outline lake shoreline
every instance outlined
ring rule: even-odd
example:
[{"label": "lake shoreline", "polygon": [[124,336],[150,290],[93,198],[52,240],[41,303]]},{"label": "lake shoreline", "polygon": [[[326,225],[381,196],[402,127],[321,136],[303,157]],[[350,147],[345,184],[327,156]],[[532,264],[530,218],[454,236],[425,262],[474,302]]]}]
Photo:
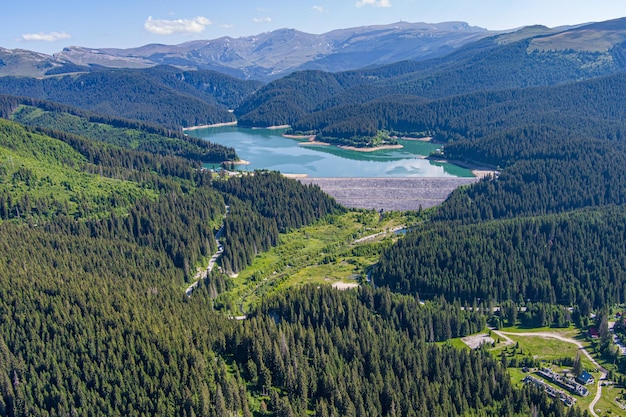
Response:
[{"label": "lake shoreline", "polygon": [[[435,147],[424,140],[402,141],[398,144],[388,143],[382,146],[365,148],[342,146],[318,140],[311,134],[286,134],[281,130],[256,129],[242,128],[238,126],[203,130],[198,134],[211,142],[235,148],[239,158],[250,163],[241,162],[233,163],[237,170],[248,171],[259,169],[273,170],[291,174],[306,174],[310,177],[391,177],[395,178],[408,177],[429,177],[448,176],[467,178],[476,176],[470,170],[449,164],[435,164],[423,159],[433,151]],[[231,161],[224,161],[230,167]],[[301,179],[305,175],[298,175]]]},{"label": "lake shoreline", "polygon": [[226,164],[239,165],[248,165],[252,162],[245,160],[240,160],[242,159],[235,161],[228,161],[222,162]]},{"label": "lake shoreline", "polygon": [[290,128],[290,125],[286,124],[287,125],[276,125],[265,127],[253,127],[250,129],[255,130],[260,130],[264,129],[271,130],[277,130]]},{"label": "lake shoreline", "polygon": [[214,124],[206,125],[202,125],[183,128],[183,132],[187,131],[191,131],[203,129],[213,128],[218,127],[233,126],[237,126],[237,121],[233,121],[235,122],[226,122]]},{"label": "lake shoreline", "polygon": [[429,142],[434,143],[433,138],[434,137],[419,137],[421,138],[415,137],[394,137],[397,139],[409,141],[414,141]]},{"label": "lake shoreline", "polygon": [[286,138],[300,140],[305,139],[309,141],[309,142],[313,142],[316,136],[317,135],[306,135],[286,134],[282,134],[282,136]]},{"label": "lake shoreline", "polygon": [[458,160],[452,160],[441,158],[434,158],[428,157],[428,159],[436,163],[444,163],[458,166],[464,168],[469,169],[475,177],[480,178],[484,178],[488,176],[496,177],[498,175],[498,171],[494,168],[483,165],[476,164]]}]

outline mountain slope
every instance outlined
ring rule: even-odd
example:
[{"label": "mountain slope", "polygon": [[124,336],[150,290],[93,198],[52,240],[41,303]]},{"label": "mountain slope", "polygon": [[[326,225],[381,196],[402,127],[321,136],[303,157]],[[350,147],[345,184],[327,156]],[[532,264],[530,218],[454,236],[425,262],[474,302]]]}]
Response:
[{"label": "mountain slope", "polygon": [[[402,62],[377,68],[351,71],[332,74],[333,79],[343,88],[331,98],[326,94],[312,95],[319,98],[316,104],[310,103],[311,97],[302,102],[298,101],[300,96],[296,91],[285,89],[280,79],[270,83],[263,88],[264,96],[252,95],[236,112],[240,121],[247,124],[269,125],[268,121],[262,121],[256,113],[246,114],[249,107],[277,109],[272,115],[272,124],[293,124],[294,118],[288,109],[297,108],[310,111],[330,110],[343,105],[360,105],[373,100],[382,100],[386,96],[412,96],[435,99],[476,92],[563,84],[626,71],[626,56],[622,39],[626,37],[626,19],[564,30],[558,33],[541,27],[526,28],[514,33],[492,36],[464,46],[444,57],[421,62]],[[292,75],[300,78],[310,91],[326,91],[320,76],[312,76],[310,72]],[[536,41],[546,42],[552,38],[551,44],[555,46],[547,50],[540,50],[533,46]],[[562,40],[576,37],[579,43],[578,49],[570,49],[571,43]],[[603,50],[598,49],[600,39],[605,46]]]},{"label": "mountain slope", "polygon": [[291,29],[284,29],[236,39],[225,37],[213,40],[192,41],[177,45],[149,45],[128,49],[91,49],[80,47],[70,47],[55,55],[55,59],[74,63],[83,66],[92,64],[114,67],[131,67],[164,64],[182,67],[215,70],[244,78],[253,78],[265,80],[274,79],[300,69],[314,69],[328,71],[341,71],[367,66],[382,65],[406,59],[424,59],[444,55],[467,43],[492,34],[484,29],[473,27],[463,22],[446,22],[434,24],[398,22],[394,24],[351,28],[332,31],[321,35],[310,34]]},{"label": "mountain slope", "polygon": [[[380,129],[401,132],[426,132],[442,142],[464,139],[470,141],[468,147],[472,148],[476,139],[500,132],[530,125],[568,129],[579,136],[604,137],[607,131],[623,125],[626,105],[622,92],[626,84],[626,72],[613,75],[559,85],[471,93],[434,100],[428,100],[418,96],[387,96],[361,104],[350,104],[331,107],[325,110],[313,112],[291,124],[294,130],[303,132],[315,130],[326,136],[337,136],[339,127],[353,126],[346,134],[365,134],[365,127],[373,125]],[[502,164],[494,157],[489,157],[487,163]]]},{"label": "mountain slope", "polygon": [[233,121],[234,117],[227,109],[236,106],[248,95],[259,87],[259,82],[241,80],[215,72],[203,71],[190,73],[170,67],[155,67],[147,69],[102,69],[70,76],[42,78],[0,77],[0,93],[49,100],[112,116],[155,123],[176,129],[193,126]]},{"label": "mountain slope", "polygon": [[0,47],[0,76],[25,76],[36,77],[43,76],[49,71],[60,68],[68,63],[64,60],[55,58],[48,55],[31,51],[19,49],[10,50]]}]

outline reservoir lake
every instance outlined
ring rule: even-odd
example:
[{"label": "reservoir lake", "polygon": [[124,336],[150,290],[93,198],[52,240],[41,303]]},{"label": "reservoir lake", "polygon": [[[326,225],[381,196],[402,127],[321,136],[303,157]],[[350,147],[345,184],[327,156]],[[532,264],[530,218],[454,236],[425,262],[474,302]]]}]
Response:
[{"label": "reservoir lake", "polygon": [[240,159],[251,162],[246,165],[237,165],[237,169],[252,171],[256,169],[263,169],[279,171],[284,174],[297,174],[315,178],[380,178],[409,177],[473,177],[470,170],[447,163],[436,163],[423,158],[439,147],[429,142],[414,140],[398,140],[403,149],[390,149],[364,152],[342,149],[335,146],[299,145],[305,141],[283,137],[284,129],[246,129],[233,126],[221,126],[186,131],[189,135],[202,138],[218,144],[235,148]]}]

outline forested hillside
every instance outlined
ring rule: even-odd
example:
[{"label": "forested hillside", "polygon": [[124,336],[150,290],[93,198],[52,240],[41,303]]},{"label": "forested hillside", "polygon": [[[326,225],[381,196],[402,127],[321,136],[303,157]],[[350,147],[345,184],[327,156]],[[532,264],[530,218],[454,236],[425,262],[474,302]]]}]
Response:
[{"label": "forested hillside", "polygon": [[[359,131],[359,126],[373,118],[378,129],[396,130],[401,132],[422,131],[404,128],[399,124],[420,124],[419,111],[399,120],[394,118],[396,111],[387,111],[386,106],[397,106],[398,101],[394,96],[402,95],[433,100],[478,92],[552,86],[624,72],[624,44],[617,40],[609,50],[600,50],[594,45],[609,29],[615,38],[620,40],[626,28],[623,20],[590,26],[589,32],[597,31],[596,37],[578,32],[560,34],[562,38],[578,36],[578,49],[566,48],[554,40],[550,48],[537,46],[546,36],[544,32],[526,28],[512,34],[495,35],[467,45],[445,57],[421,62],[402,62],[379,68],[358,70],[320,76],[317,72],[296,73],[264,86],[262,95],[252,95],[236,112],[239,121],[245,125],[263,126],[289,124],[297,131],[325,130],[325,135],[345,137],[367,133],[368,129]],[[300,79],[300,85],[306,85],[305,94],[283,82],[287,78]],[[328,85],[339,85],[333,89],[333,94],[329,96]],[[333,130],[329,128],[333,123],[340,126]]]},{"label": "forested hillside", "polygon": [[[509,151],[501,162],[505,167],[497,177],[488,178],[470,187],[456,190],[444,204],[433,213],[431,225],[410,234],[399,244],[384,255],[376,274],[377,282],[404,291],[416,291],[426,296],[446,294],[446,298],[470,301],[480,298],[497,304],[507,300],[519,302],[526,300],[577,306],[584,302],[598,309],[625,301],[623,261],[626,190],[623,168],[626,161],[626,150],[621,140],[571,138],[565,129],[539,131],[530,129],[507,132],[508,141],[500,142],[501,150],[510,142]],[[481,141],[471,147],[480,152]]]},{"label": "forested hillside", "polygon": [[581,415],[578,409],[565,410],[562,404],[533,391],[513,387],[500,363],[484,351],[468,352],[429,343],[473,332],[483,327],[487,317],[441,300],[422,307],[414,297],[365,288],[356,292],[339,292],[326,288],[307,287],[280,292],[257,307],[248,320],[238,323],[213,310],[216,287],[228,287],[228,279],[215,273],[189,297],[184,294],[185,284],[217,249],[213,234],[224,223],[223,270],[236,272],[277,241],[278,234],[344,210],[318,189],[267,171],[226,181],[199,169],[201,160],[224,154],[220,147],[201,147],[200,143],[155,127],[95,115],[50,104],[3,97],[3,114],[32,126],[0,120],[0,254],[0,414],[10,416],[45,415],[204,416],[245,415],[305,416],[314,411],[317,415],[378,416],[457,415]]},{"label": "forested hillside", "polygon": [[[298,292],[288,292],[264,302],[253,316],[226,340],[225,349],[230,352],[242,375],[250,380],[252,389],[269,393],[268,406],[280,416],[304,415],[300,410],[309,407],[319,416],[345,415],[368,416],[419,416],[427,414],[436,416],[479,415],[505,416],[529,415],[533,410],[539,415],[580,415],[576,409],[564,410],[559,401],[548,405],[538,392],[518,391],[512,387],[505,370],[483,351],[464,351],[425,342],[464,334],[482,327],[484,318],[474,313],[459,313],[460,306],[441,304],[420,307],[416,298],[394,295],[385,290],[362,289],[357,292],[338,292],[329,288],[308,287]],[[280,391],[271,390],[270,386],[282,387]]]},{"label": "forested hillside", "polygon": [[333,74],[326,73],[319,71],[309,71],[293,74],[282,78],[259,90],[246,101],[237,108],[235,112],[240,126],[273,126],[289,124],[293,123],[315,109],[320,100],[329,98],[344,90]]},{"label": "forested hillside", "polygon": [[[569,306],[586,305],[603,308],[624,302],[623,236],[625,226],[626,180],[623,169],[626,159],[623,91],[626,77],[619,74],[555,86],[476,93],[443,99],[416,106],[378,103],[360,107],[371,110],[369,118],[383,125],[390,123],[402,132],[425,132],[443,143],[443,157],[468,163],[488,164],[501,171],[472,186],[456,190],[443,205],[432,213],[430,224],[412,233],[384,254],[374,274],[377,283],[402,291],[418,292],[426,298],[444,294],[448,300],[459,299],[469,303],[481,298],[497,305],[508,300],[516,302],[539,302]],[[345,115],[359,113],[347,105]],[[316,124],[312,115],[308,123]]]},{"label": "forested hillside", "polygon": [[49,100],[119,118],[131,119],[158,124],[178,130],[182,127],[187,127],[234,121],[234,117],[227,109],[235,107],[248,95],[259,87],[260,82],[239,80],[216,72],[202,71],[188,73],[171,67],[156,67],[142,70],[120,69],[101,69],[90,72],[39,79],[20,77],[0,77],[0,93]]},{"label": "forested hillside", "polygon": [[[236,273],[251,263],[254,256],[267,250],[278,243],[278,235],[293,229],[300,228],[331,213],[337,213],[345,210],[322,192],[318,186],[305,186],[285,178],[281,174],[273,172],[257,172],[252,176],[245,176],[238,178],[233,178],[227,182],[215,182],[214,187],[224,193],[227,204],[237,207],[243,204],[247,209],[236,208],[230,212],[224,223],[224,240],[229,243],[225,248],[221,265],[228,273]],[[258,233],[247,233],[256,229]]]},{"label": "forested hillside", "polygon": [[[322,135],[342,137],[353,134],[366,134],[381,128],[408,134],[417,133],[424,135],[431,135],[440,142],[471,140],[496,136],[492,141],[491,147],[499,146],[501,133],[510,129],[534,127],[568,129],[568,134],[578,137],[589,137],[610,138],[622,133],[624,115],[624,98],[620,93],[625,86],[626,78],[624,73],[556,86],[474,93],[429,101],[419,97],[405,96],[391,96],[372,101],[363,105],[345,105],[314,113],[297,121],[292,127],[296,131],[317,131]],[[519,148],[510,148],[510,143],[500,145],[503,150],[484,162],[499,163],[504,158],[503,153],[518,154]],[[478,153],[482,147],[474,148],[472,143],[469,152]],[[461,156],[448,147],[455,159]]]},{"label": "forested hillside", "polygon": [[[451,339],[482,331],[486,325],[586,326],[594,309],[605,334],[599,343],[590,342],[594,353],[606,354],[609,308],[626,302],[626,183],[624,22],[620,20],[554,34],[539,27],[486,38],[438,59],[332,74],[319,71],[299,72],[264,86],[205,71],[190,72],[168,67],[139,70],[92,69],[85,73],[40,79],[0,77],[0,90],[30,97],[0,96],[0,415],[227,416],[571,416],[589,415],[531,387],[513,384],[507,366],[508,345],[497,360],[486,345],[476,350],[458,349]],[[455,190],[442,206],[408,215],[414,223],[404,236],[369,236],[398,214],[347,211],[316,186],[307,186],[274,172],[257,171],[243,175],[215,175],[202,164],[237,160],[236,150],[184,135],[180,127],[234,120],[233,110],[243,126],[291,124],[293,130],[347,142],[404,135],[431,136],[442,145],[436,157],[489,165],[497,172],[472,185]],[[338,291],[325,284],[332,265],[361,286],[354,291]],[[269,250],[308,247],[295,265],[290,256],[269,259]],[[613,353],[605,364],[611,373],[626,369],[626,357]],[[195,287],[191,287],[211,258],[221,254],[217,266]],[[247,279],[245,268],[258,260],[267,270]],[[334,243],[308,234],[313,224],[318,235],[340,230]],[[609,31],[612,44],[603,50],[594,41]],[[306,272],[319,275],[316,286],[307,281]],[[339,229],[349,215],[354,228]],[[227,293],[242,280],[249,280],[234,293]],[[289,232],[298,236],[285,244]]]},{"label": "forested hillside", "polygon": [[[200,162],[207,163],[217,163],[238,160],[234,149],[210,142],[184,134],[177,129],[171,129],[155,124],[103,115],[43,100],[4,95],[0,95],[0,116],[43,130],[48,134],[59,134],[63,137],[68,137],[67,133],[81,136],[94,141],[101,142],[135,151],[145,158],[152,158],[147,153],[170,157],[181,157],[192,160],[196,164]],[[83,140],[83,148],[94,147]],[[176,158],[169,158],[170,161]]]},{"label": "forested hillside", "polygon": [[409,236],[383,255],[377,275],[377,282],[405,292],[417,292],[427,298],[444,294],[447,299],[473,303],[477,299],[492,300],[496,306],[508,299],[519,303],[542,302],[569,306],[587,304],[595,308],[622,303],[626,300],[626,277],[624,253],[626,222],[626,213],[621,206],[609,206],[598,209],[587,209],[556,215],[536,217],[519,217],[513,220],[484,222],[461,226],[445,222],[437,222],[431,226]]}]

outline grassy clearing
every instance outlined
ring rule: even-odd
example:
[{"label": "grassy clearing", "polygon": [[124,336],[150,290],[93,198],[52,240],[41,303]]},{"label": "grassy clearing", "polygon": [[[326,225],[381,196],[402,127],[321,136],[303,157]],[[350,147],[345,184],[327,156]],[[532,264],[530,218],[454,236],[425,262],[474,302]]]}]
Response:
[{"label": "grassy clearing", "polygon": [[469,350],[470,348],[460,339],[462,338],[454,338],[443,342],[437,342],[437,344],[444,345],[449,345],[457,349],[465,350]]},{"label": "grassy clearing", "polygon": [[521,326],[514,326],[510,327],[506,327],[501,329],[503,332],[512,333],[527,333],[531,332],[540,333],[551,333],[560,335],[565,337],[576,338],[580,334],[580,330],[573,326],[565,328],[542,327],[540,328],[529,328]]},{"label": "grassy clearing", "polygon": [[[537,336],[505,335],[513,341],[509,343],[504,339],[492,334],[496,342],[494,347],[489,349],[490,354],[499,359],[505,357],[508,364],[517,360],[521,365],[507,368],[514,385],[521,385],[523,379],[530,373],[523,371],[521,363],[523,359],[533,359],[541,367],[548,367],[557,372],[562,373],[570,371],[571,367],[562,363],[564,359],[574,359],[580,349],[574,344],[556,339]],[[626,410],[620,408],[616,398],[626,394],[626,389],[610,386],[603,386],[601,398],[594,410],[601,416],[626,416]],[[547,328],[539,328],[533,329],[518,327],[510,327],[501,330],[508,333],[549,333],[556,334],[581,341],[587,350],[595,356],[595,352],[591,343],[584,338],[579,329],[572,327],[563,329]],[[590,394],[585,397],[576,395],[577,407],[587,410],[597,392],[597,384],[586,385]],[[582,362],[583,368],[591,372],[597,380],[600,376],[600,372],[595,372],[595,365],[581,353],[580,358]],[[445,342],[459,348],[468,348],[459,337]],[[536,368],[531,367],[530,374],[536,376]],[[475,335],[486,334],[490,331],[486,329]]]},{"label": "grassy clearing", "polygon": [[[509,362],[515,358],[521,361],[525,356],[538,360],[540,367],[548,367],[556,372],[563,373],[571,370],[571,366],[563,364],[563,360],[568,358],[573,360],[579,351],[578,345],[556,339],[537,336],[525,336],[507,335],[514,343],[507,346],[496,346],[491,352],[498,357],[506,356]],[[504,331],[515,333],[547,332],[584,341],[578,329],[572,327],[564,329],[543,328],[539,329],[508,328]],[[590,393],[587,397],[574,396],[577,400],[577,406],[583,409],[588,409],[597,391],[597,385],[586,385]],[[625,415],[614,412],[619,410],[614,400],[615,396],[614,390],[603,389],[602,393],[601,402],[606,408],[609,404],[613,404],[613,415]],[[600,372],[593,372],[595,366],[585,355],[580,354],[583,368],[591,372],[597,380],[600,376]],[[513,382],[521,384],[522,379],[529,373],[525,373],[519,368],[508,368]]]},{"label": "grassy clearing", "polygon": [[[540,337],[531,337],[527,336],[521,337],[509,336],[516,344],[501,348],[495,347],[506,353],[509,358],[515,358],[522,359],[529,356],[542,362],[549,363],[556,363],[565,358],[575,358],[579,350],[575,344],[562,341],[557,339]],[[587,369],[594,369],[595,367],[585,356],[581,355],[583,366]],[[520,348],[516,348],[517,344]]]},{"label": "grassy clearing", "polygon": [[602,397],[593,409],[600,416],[626,416],[626,409],[621,408],[616,398],[620,398],[621,399],[622,406],[626,407],[626,401],[623,400],[623,397],[626,392],[623,388],[619,388],[612,385],[602,386]]},{"label": "grassy clearing", "polygon": [[386,215],[382,218],[375,211],[359,212],[354,211],[338,216],[333,216],[318,223],[281,236],[279,245],[271,250],[256,257],[253,264],[232,278],[233,288],[222,296],[230,299],[237,307],[237,314],[247,311],[250,305],[258,302],[261,297],[275,291],[290,287],[312,284],[324,285],[339,282],[360,282],[366,279],[367,268],[376,263],[382,249],[390,245],[401,236],[392,230],[416,222],[416,218],[406,214],[395,213]]}]

